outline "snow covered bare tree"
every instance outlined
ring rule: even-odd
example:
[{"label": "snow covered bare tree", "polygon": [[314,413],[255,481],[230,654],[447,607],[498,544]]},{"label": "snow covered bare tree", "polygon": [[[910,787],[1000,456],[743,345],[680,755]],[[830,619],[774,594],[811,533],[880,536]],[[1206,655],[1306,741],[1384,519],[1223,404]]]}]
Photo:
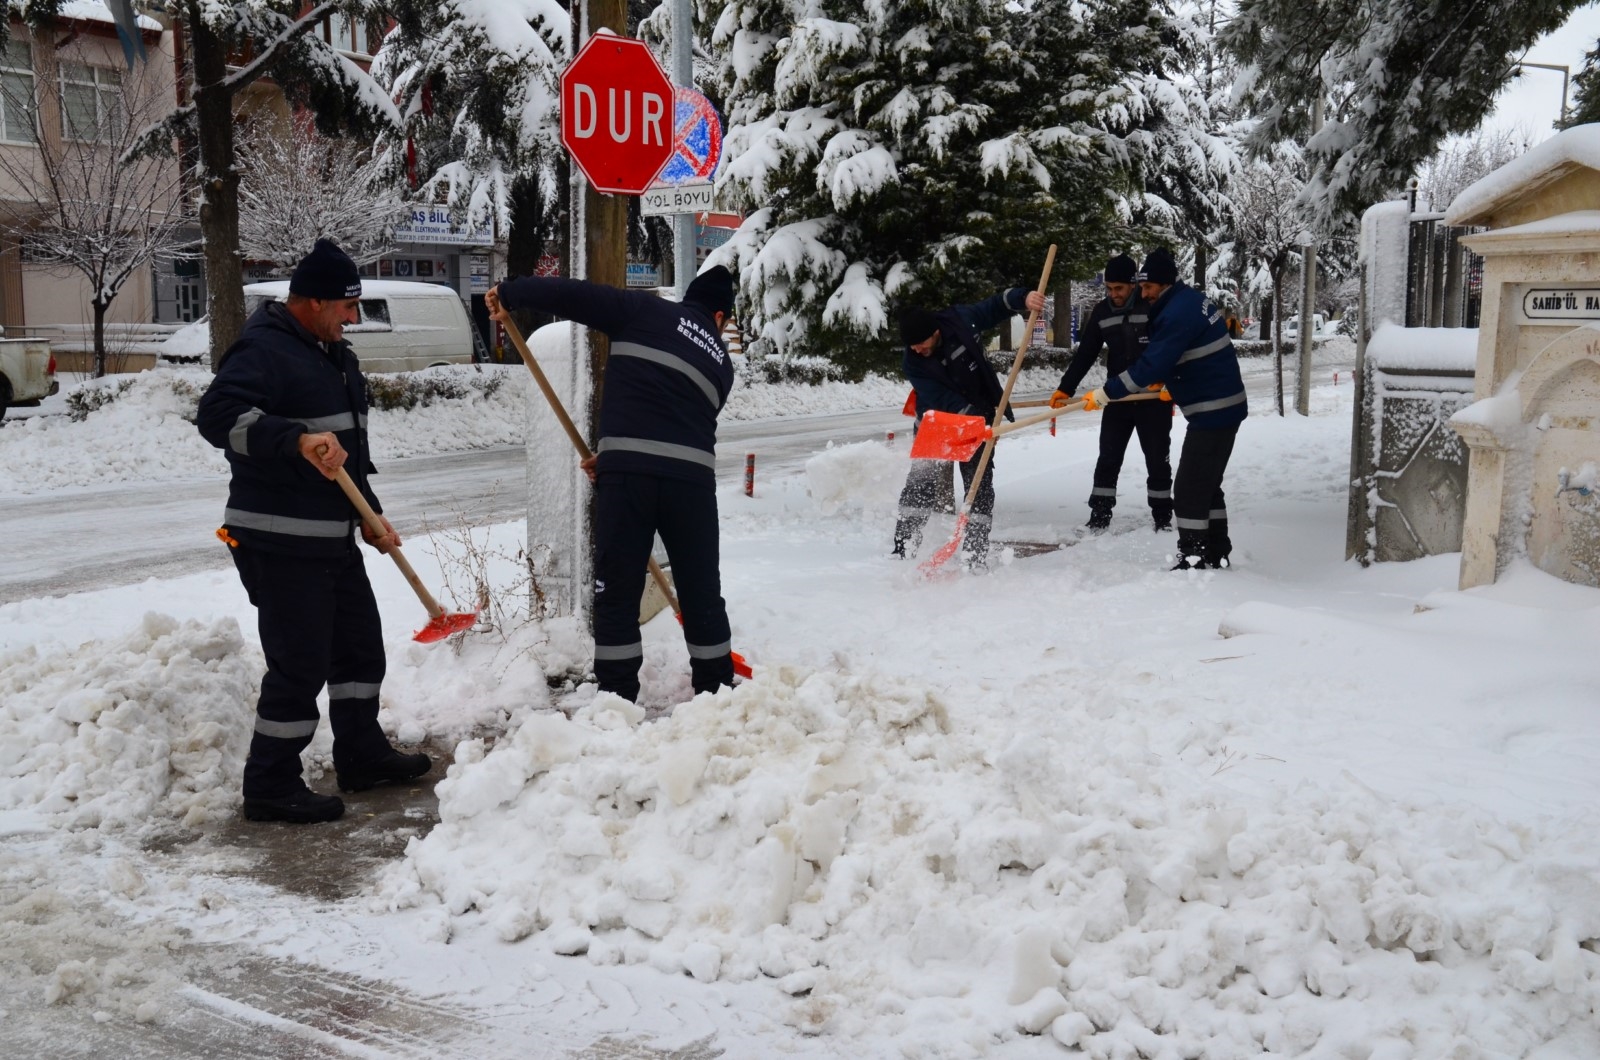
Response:
[{"label": "snow covered bare tree", "polygon": [[35,264],[76,274],[86,280],[93,323],[94,375],[102,376],[107,372],[106,313],[126,283],[144,267],[182,247],[184,174],[175,158],[159,155],[123,162],[147,123],[164,112],[166,102],[156,79],[87,64],[71,45],[34,47],[32,42],[13,40],[8,43],[8,65],[31,62],[34,76],[24,79],[9,75],[2,83],[7,115],[26,116],[21,125],[8,118],[8,138],[29,135],[34,149],[0,151],[0,175],[7,186],[8,209],[0,213],[0,229],[22,246],[25,257]]},{"label": "snow covered bare tree", "polygon": [[[241,330],[244,322],[243,276],[239,245],[239,164],[235,140],[235,102],[242,91],[263,77],[271,76],[293,105],[314,114],[318,128],[326,134],[352,133],[370,139],[378,129],[399,127],[402,119],[390,100],[365,71],[317,32],[332,13],[357,10],[357,0],[319,0],[309,3],[268,0],[170,0],[167,6],[181,35],[188,63],[188,99],[147,131],[139,147],[146,152],[166,150],[175,141],[188,146],[198,158],[199,216],[202,229],[213,365]],[[60,0],[28,0],[35,4],[58,4]]]},{"label": "snow covered bare tree", "polygon": [[371,262],[393,247],[393,228],[410,210],[387,157],[346,139],[322,138],[305,118],[293,119],[286,130],[279,121],[261,116],[245,127],[240,148],[240,249],[245,258],[289,268],[308,252],[318,238],[331,238],[359,264]]},{"label": "snow covered bare tree", "polygon": [[1126,63],[1116,56],[1141,34],[1127,32],[1134,3],[1049,0],[1023,5],[997,0],[868,0],[700,0],[719,65],[717,92],[727,107],[726,157],[718,190],[749,216],[721,255],[740,266],[743,324],[756,353],[824,354],[855,371],[892,364],[893,348],[885,342],[892,306],[920,301],[943,304],[986,295],[1002,284],[1034,284],[1047,243],[1059,243],[1058,274],[1092,274],[1134,186],[1127,150],[1105,127],[1108,109],[1121,106]]},{"label": "snow covered bare tree", "polygon": [[1280,416],[1284,414],[1282,324],[1282,293],[1291,268],[1301,260],[1302,237],[1306,230],[1305,215],[1299,199],[1304,187],[1305,162],[1298,148],[1292,144],[1283,144],[1269,157],[1256,159],[1244,167],[1233,183],[1236,210],[1230,250],[1244,276],[1247,294],[1269,303],[1262,317],[1262,338],[1272,329],[1276,384],[1276,407]]},{"label": "snow covered bare tree", "polygon": [[[1224,43],[1247,65],[1240,86],[1243,99],[1254,107],[1258,121],[1249,140],[1253,150],[1267,154],[1285,139],[1305,143],[1310,175],[1303,198],[1320,230],[1330,231],[1404,185],[1448,136],[1471,133],[1492,109],[1495,96],[1515,74],[1515,60],[1542,35],[1558,27],[1588,0],[1525,0],[1515,4],[1473,0],[1240,0],[1236,17],[1221,30]],[[1327,121],[1311,136],[1311,104],[1320,94],[1327,103]]]},{"label": "snow covered bare tree", "polygon": [[1530,131],[1521,128],[1509,130],[1480,130],[1472,136],[1447,141],[1419,170],[1418,208],[1441,212],[1445,211],[1460,192],[1479,179],[1522,155],[1534,141]]}]

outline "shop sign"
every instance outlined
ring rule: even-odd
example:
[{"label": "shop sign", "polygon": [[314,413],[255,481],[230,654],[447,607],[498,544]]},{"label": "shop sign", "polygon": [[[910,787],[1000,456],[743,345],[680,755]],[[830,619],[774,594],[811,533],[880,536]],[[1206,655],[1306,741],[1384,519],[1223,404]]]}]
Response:
[{"label": "shop sign", "polygon": [[394,227],[394,241],[405,244],[438,244],[456,246],[492,246],[494,241],[491,226],[485,223],[474,229],[468,229],[459,213],[444,207],[430,206],[413,208],[409,215]]}]

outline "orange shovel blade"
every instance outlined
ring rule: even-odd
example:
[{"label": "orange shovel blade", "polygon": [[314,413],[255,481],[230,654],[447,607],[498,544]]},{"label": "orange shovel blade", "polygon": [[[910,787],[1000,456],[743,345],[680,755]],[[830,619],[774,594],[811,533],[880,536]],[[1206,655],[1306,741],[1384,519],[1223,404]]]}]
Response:
[{"label": "orange shovel blade", "polygon": [[965,528],[968,520],[967,512],[962,512],[958,518],[954,534],[950,540],[936,551],[930,558],[919,565],[919,569],[924,576],[930,576],[952,558],[960,546]]},{"label": "orange shovel blade", "polygon": [[913,458],[963,461],[969,460],[992,435],[988,422],[982,417],[935,411],[929,411],[921,419],[910,453]]},{"label": "orange shovel blade", "polygon": [[433,618],[420,630],[415,633],[413,639],[421,643],[433,643],[469,628],[476,623],[477,613],[458,613],[442,612],[438,617]]}]

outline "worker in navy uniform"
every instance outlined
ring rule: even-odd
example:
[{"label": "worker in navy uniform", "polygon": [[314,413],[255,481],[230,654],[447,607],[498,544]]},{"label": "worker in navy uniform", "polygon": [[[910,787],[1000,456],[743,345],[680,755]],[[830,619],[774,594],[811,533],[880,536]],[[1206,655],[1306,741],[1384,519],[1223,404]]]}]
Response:
[{"label": "worker in navy uniform", "polygon": [[[1147,496],[1155,531],[1172,530],[1172,476],[1170,463],[1171,407],[1167,402],[1133,402],[1104,408],[1099,441],[1099,455],[1094,472],[1087,528],[1097,532],[1109,528],[1116,499],[1118,479],[1129,439],[1137,431],[1147,470]],[[1051,407],[1062,407],[1072,400],[1077,386],[1104,351],[1107,379],[1119,374],[1135,364],[1143,354],[1150,306],[1139,297],[1135,286],[1136,262],[1124,254],[1108,259],[1103,276],[1108,295],[1095,305],[1082,329],[1080,345],[1050,400]]]},{"label": "worker in navy uniform", "polygon": [[370,485],[366,387],[356,356],[342,336],[343,326],[357,322],[361,283],[355,263],[329,240],[320,240],[292,273],[287,303],[267,302],[250,316],[239,339],[228,349],[198,409],[197,426],[206,440],[224,451],[232,472],[221,537],[228,545],[249,599],[258,611],[259,636],[267,662],[243,778],[244,814],[247,819],[304,823],[337,819],[344,812],[341,798],[312,792],[303,780],[300,756],[319,725],[318,694],[327,686],[337,786],[345,793],[420,777],[432,767],[427,754],[403,754],[393,749],[378,723],[379,694],[386,667],[381,622],[354,531],[382,553],[401,543],[386,519],[384,535],[374,537],[334,480],[342,466],[377,512],[382,508]]},{"label": "worker in navy uniform", "polygon": [[[992,423],[1004,390],[997,374],[985,355],[978,333],[1006,322],[1017,313],[1043,310],[1044,295],[1019,287],[1000,291],[980,303],[955,305],[938,312],[915,307],[902,310],[898,322],[904,347],[902,368],[915,393],[916,417],[933,410],[982,417]],[[914,460],[901,494],[892,553],[898,559],[917,552],[925,524],[933,512],[942,465],[934,461]],[[963,539],[964,563],[970,568],[980,568],[986,563],[995,497],[993,486],[994,463],[991,459],[976,493]],[[982,450],[960,465],[965,489],[970,493]],[[1005,417],[1015,419],[1009,407]]]},{"label": "worker in navy uniform", "polygon": [[734,281],[728,270],[719,264],[694,277],[680,304],[648,294],[578,280],[534,277],[505,280],[485,296],[491,315],[503,320],[509,310],[529,309],[552,313],[603,332],[610,337],[610,352],[604,371],[598,443],[586,469],[595,483],[594,671],[599,689],[634,701],[640,692],[639,673],[643,659],[639,607],[654,539],[658,532],[668,555],[679,600],[694,690],[705,693],[734,682],[730,627],[720,581],[720,549],[715,473],[716,421],[732,387],[734,370],[720,333],[734,306]]},{"label": "worker in navy uniform", "polygon": [[1247,415],[1247,399],[1236,355],[1221,309],[1197,290],[1178,281],[1176,263],[1170,251],[1160,247],[1149,254],[1136,278],[1142,298],[1150,304],[1147,344],[1142,358],[1089,394],[1085,408],[1094,408],[1164,382],[1186,420],[1187,428],[1174,483],[1174,511],[1179,548],[1176,570],[1228,568],[1232,549],[1222,483],[1239,428]]}]

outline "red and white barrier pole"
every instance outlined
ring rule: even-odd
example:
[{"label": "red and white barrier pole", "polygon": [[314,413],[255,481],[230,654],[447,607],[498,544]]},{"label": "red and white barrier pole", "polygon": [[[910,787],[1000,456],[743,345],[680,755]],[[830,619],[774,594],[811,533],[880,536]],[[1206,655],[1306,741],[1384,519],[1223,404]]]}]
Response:
[{"label": "red and white barrier pole", "polygon": [[895,437],[895,432],[891,430],[886,432],[886,441],[892,445],[894,441]]},{"label": "red and white barrier pole", "polygon": [[1052,418],[1050,421],[1050,436],[1055,437],[1057,433],[1056,419]]},{"label": "red and white barrier pole", "polygon": [[753,497],[754,480],[755,472],[755,454],[747,454],[745,465],[744,492],[747,497]]}]

